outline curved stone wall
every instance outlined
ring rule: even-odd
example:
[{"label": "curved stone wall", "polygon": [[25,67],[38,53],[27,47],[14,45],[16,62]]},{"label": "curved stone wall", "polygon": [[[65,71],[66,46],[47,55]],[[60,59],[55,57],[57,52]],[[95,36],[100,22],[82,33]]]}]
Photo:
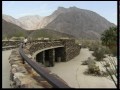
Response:
[{"label": "curved stone wall", "polygon": [[38,42],[31,45],[29,49],[31,53],[31,55],[36,52],[36,51],[41,50],[45,48],[53,47],[58,46],[63,46],[63,45],[60,41],[58,42],[53,41],[51,42]]},{"label": "curved stone wall", "polygon": [[[27,63],[23,64],[22,61],[23,63],[22,59],[23,60],[20,55],[18,51],[20,50],[16,49],[14,50],[13,50],[9,58],[9,62],[11,66],[10,77],[11,82],[11,86],[14,88],[52,88],[52,86],[43,78],[34,71]],[[75,44],[75,40],[71,40],[71,39],[69,40],[65,40],[49,41],[37,41],[37,40],[29,42],[27,45],[27,48],[24,49],[25,52],[28,57],[32,59],[32,57],[33,53],[38,52],[36,51],[51,47],[60,46],[64,47],[64,53],[65,59],[64,57],[65,61],[66,61],[70,60],[79,54],[80,50],[81,47],[79,45]],[[51,74],[56,77],[62,81],[64,82],[62,83],[67,83],[55,74]],[[47,69],[46,68],[46,67],[42,65],[44,69],[45,70],[50,73],[52,72]]]},{"label": "curved stone wall", "polygon": [[[9,58],[9,62],[11,67],[10,72],[10,86],[13,88],[53,88],[46,80],[39,75],[38,76],[37,72],[32,69],[32,67],[30,67],[25,61],[25,64],[21,63],[24,62],[21,60],[23,60],[20,55],[18,51],[19,51],[18,49],[14,49],[11,54]],[[52,73],[51,72],[51,71],[47,69],[47,68],[42,65],[41,65],[43,69],[55,77],[57,77],[57,79],[61,80],[63,83],[68,84],[58,76],[56,74]],[[26,50],[24,50],[26,54],[30,59],[31,57],[31,56],[28,50],[25,49]]]},{"label": "curved stone wall", "polygon": [[[36,42],[32,43],[32,44],[29,48],[29,50],[31,54],[32,55],[39,50],[40,51],[42,51],[42,49],[47,48],[49,49],[49,47],[53,47],[53,48],[57,46],[63,46],[64,48],[64,52],[63,50],[64,55],[65,56],[63,56],[65,60],[63,61],[67,61],[72,59],[77,56],[80,52],[81,46],[80,46],[76,44],[74,39],[59,39],[61,40],[54,41],[40,42]],[[34,59],[35,54],[33,57]]]}]

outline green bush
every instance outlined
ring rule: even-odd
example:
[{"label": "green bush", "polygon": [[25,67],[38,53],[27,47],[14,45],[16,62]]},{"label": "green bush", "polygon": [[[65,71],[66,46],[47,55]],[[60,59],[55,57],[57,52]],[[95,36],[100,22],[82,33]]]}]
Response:
[{"label": "green bush", "polygon": [[110,49],[112,54],[114,55],[112,56],[117,56],[117,47],[118,46],[114,47],[111,49]]},{"label": "green bush", "polygon": [[94,60],[90,60],[88,64],[88,72],[89,74],[100,75],[100,71],[99,66],[96,66],[96,64]]},{"label": "green bush", "polygon": [[82,64],[83,65],[89,65],[87,64],[92,63],[96,64],[95,61],[94,62],[90,56],[88,59],[88,60],[83,61]]},{"label": "green bush", "polygon": [[99,46],[100,48],[100,44],[101,45],[99,41],[95,41],[97,42],[91,42],[88,46],[89,50],[92,51],[96,50]]},{"label": "green bush", "polygon": [[99,66],[96,66],[96,65],[95,61],[91,59],[91,60],[88,61],[88,68],[86,72],[84,73],[88,74],[97,75],[101,75],[100,72]]},{"label": "green bush", "polygon": [[103,59],[104,57],[105,59],[105,49],[101,47],[99,47],[95,49],[93,54],[92,54],[96,59],[94,60],[98,61],[102,61]]},{"label": "green bush", "polygon": [[102,45],[106,46],[110,49],[111,53],[115,56],[117,56],[117,27],[110,27],[110,28],[104,31],[101,35],[101,37]]}]

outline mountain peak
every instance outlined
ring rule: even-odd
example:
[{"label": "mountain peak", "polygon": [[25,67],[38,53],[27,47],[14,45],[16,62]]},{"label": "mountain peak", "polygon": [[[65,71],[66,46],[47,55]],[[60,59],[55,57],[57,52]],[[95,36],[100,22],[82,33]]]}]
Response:
[{"label": "mountain peak", "polygon": [[71,8],[80,9],[75,6],[70,7],[68,8]]},{"label": "mountain peak", "polygon": [[62,10],[67,8],[61,7],[59,5],[58,10]]}]

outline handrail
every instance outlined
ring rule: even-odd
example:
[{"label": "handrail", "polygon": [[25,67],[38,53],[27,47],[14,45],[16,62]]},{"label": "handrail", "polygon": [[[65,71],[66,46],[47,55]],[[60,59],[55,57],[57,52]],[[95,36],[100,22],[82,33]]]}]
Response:
[{"label": "handrail", "polygon": [[25,53],[22,48],[23,46],[23,44],[21,44],[19,48],[19,52],[21,56],[23,59],[24,60],[32,67],[35,71],[45,79],[55,88],[71,88],[66,84],[62,82],[62,81],[50,74],[46,71],[37,63],[33,60],[31,60],[27,55],[26,57]]}]

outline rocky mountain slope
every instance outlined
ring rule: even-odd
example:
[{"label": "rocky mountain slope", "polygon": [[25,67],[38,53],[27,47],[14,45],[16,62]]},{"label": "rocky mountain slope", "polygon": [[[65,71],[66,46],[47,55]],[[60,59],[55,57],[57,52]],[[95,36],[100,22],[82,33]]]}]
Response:
[{"label": "rocky mountain slope", "polygon": [[25,28],[26,26],[23,24],[17,19],[16,19],[13,17],[12,16],[3,14],[2,17],[2,19],[6,21],[14,24],[21,27],[21,28]]},{"label": "rocky mountain slope", "polygon": [[28,16],[20,17],[18,20],[19,22],[26,26],[24,29],[29,30],[36,30],[39,24],[43,18],[43,17],[36,15],[32,16]]},{"label": "rocky mountain slope", "polygon": [[2,38],[6,38],[5,37],[9,38],[14,37],[21,36],[25,37],[27,35],[27,31],[16,25],[12,23],[6,21],[2,19]]},{"label": "rocky mountain slope", "polygon": [[8,22],[6,22],[6,21],[2,19],[2,37],[3,39],[7,37],[9,39],[12,37],[26,37],[27,35],[28,38],[32,38],[30,37],[35,38],[42,38],[40,37],[44,38],[48,38],[55,39],[64,38],[62,37],[69,38],[67,37],[71,38],[75,38],[71,35],[70,35],[62,33],[52,30],[48,29],[50,30],[46,29],[42,29],[34,30],[25,30],[18,26],[12,23]]},{"label": "rocky mountain slope", "polygon": [[3,15],[3,19],[7,21],[17,25],[27,30],[35,30],[43,28],[50,30],[56,30],[54,31],[65,33],[76,37],[77,38],[95,39],[99,39],[100,38],[100,34],[104,31],[110,27],[115,26],[115,25],[107,20],[106,19],[95,12],[89,10],[81,9],[80,9],[76,7],[72,7],[66,8],[62,7],[58,7],[58,9],[54,11],[51,15],[45,17],[41,17],[37,15],[32,16],[28,16],[22,17],[18,19],[15,19],[9,16]]},{"label": "rocky mountain slope", "polygon": [[71,7],[67,9],[64,9],[64,12],[59,14],[56,18],[45,26],[45,28],[52,29],[56,30],[54,31],[58,31],[60,32],[69,34],[74,36],[78,38],[83,38],[94,39],[98,39],[100,38],[100,34],[107,29],[112,26],[116,26],[115,25],[111,23],[103,17],[96,13],[92,11],[80,9],[76,7]]}]

